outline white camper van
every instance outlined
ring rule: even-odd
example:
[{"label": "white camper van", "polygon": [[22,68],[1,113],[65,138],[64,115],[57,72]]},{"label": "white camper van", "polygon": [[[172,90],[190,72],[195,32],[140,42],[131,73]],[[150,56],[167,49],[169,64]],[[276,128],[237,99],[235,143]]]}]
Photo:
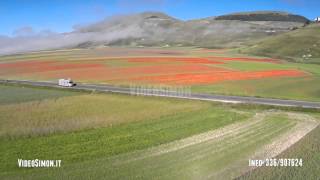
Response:
[{"label": "white camper van", "polygon": [[67,87],[72,87],[77,85],[70,79],[59,79],[58,85],[60,86]]}]

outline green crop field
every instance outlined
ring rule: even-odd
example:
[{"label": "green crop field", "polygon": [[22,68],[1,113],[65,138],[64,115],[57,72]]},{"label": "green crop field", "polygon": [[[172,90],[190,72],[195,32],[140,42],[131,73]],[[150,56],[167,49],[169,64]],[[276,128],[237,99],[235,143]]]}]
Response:
[{"label": "green crop field", "polygon": [[[170,179],[175,178],[192,179],[199,178],[210,179],[220,177],[233,178],[239,176],[248,170],[247,162],[249,158],[271,156],[281,153],[272,149],[286,149],[316,127],[319,123],[319,113],[315,111],[305,113],[288,109],[276,110],[271,107],[235,105],[196,101],[192,101],[150,97],[131,96],[111,94],[92,94],[76,92],[69,92],[53,89],[38,89],[26,87],[0,85],[0,93],[12,100],[0,104],[0,150],[1,156],[0,175],[1,179],[94,179],[108,177],[108,179]],[[62,168],[18,168],[17,163],[18,158],[25,159],[57,159],[62,160]],[[22,95],[41,94],[41,98],[28,99],[21,101],[12,96],[10,89]],[[284,141],[293,134],[296,134],[290,143]]]},{"label": "green crop field", "polygon": [[59,91],[47,89],[43,89],[26,87],[15,86],[11,86],[1,85],[0,83],[0,90],[1,94],[0,99],[0,105],[8,104],[13,103],[18,103],[30,101],[40,101],[46,99],[57,99],[57,98],[70,96],[79,95],[80,93],[65,91]]},{"label": "green crop field", "polygon": [[250,80],[232,81],[228,81],[220,83],[216,83],[211,85],[196,85],[191,88],[195,92],[218,94],[248,96],[267,97],[271,98],[292,99],[303,100],[316,101],[320,101],[320,86],[318,85],[320,82],[320,65],[314,64],[310,64],[294,63],[284,62],[283,64],[279,64],[248,62],[229,62],[219,66],[228,68],[233,69],[240,69],[244,71],[260,70],[293,69],[297,69],[305,72],[311,75],[306,77],[286,78],[271,78],[260,80]]},{"label": "green crop field", "polygon": [[217,94],[234,95],[246,96],[267,97],[271,98],[292,99],[301,100],[316,101],[320,101],[320,89],[319,85],[320,77],[314,77],[310,78],[299,78],[293,79],[289,78],[273,79],[273,78],[262,81],[256,80],[234,81],[226,82],[217,84],[201,86],[196,86],[192,87],[193,92],[197,92]]}]

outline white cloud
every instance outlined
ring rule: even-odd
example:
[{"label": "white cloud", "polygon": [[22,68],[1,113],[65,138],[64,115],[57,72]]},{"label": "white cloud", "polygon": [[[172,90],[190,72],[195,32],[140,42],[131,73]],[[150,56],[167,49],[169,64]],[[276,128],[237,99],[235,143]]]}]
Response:
[{"label": "white cloud", "polygon": [[139,21],[138,16],[116,16],[118,17],[109,18],[101,22],[86,26],[76,28],[74,32],[66,33],[58,34],[60,33],[55,33],[49,30],[44,30],[39,32],[35,32],[31,27],[24,27],[19,29],[15,31],[15,37],[0,36],[0,55],[18,53],[41,50],[52,49],[64,48],[69,47],[73,47],[86,42],[99,42],[108,43],[116,40],[123,39],[131,37],[137,38],[138,37],[142,37],[143,33],[143,29],[139,26],[137,22]]}]

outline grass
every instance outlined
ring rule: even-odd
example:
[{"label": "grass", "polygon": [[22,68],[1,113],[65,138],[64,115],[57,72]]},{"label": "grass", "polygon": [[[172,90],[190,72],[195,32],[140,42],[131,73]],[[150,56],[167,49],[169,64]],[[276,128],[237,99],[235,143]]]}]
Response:
[{"label": "grass", "polygon": [[273,78],[254,80],[230,81],[209,85],[198,85],[191,87],[194,92],[221,94],[232,95],[249,96],[253,96],[274,98],[289,99],[303,100],[314,101],[320,101],[320,86],[318,86],[320,79],[320,65],[314,64],[309,64],[293,63],[285,62],[281,64],[277,64],[258,62],[235,62],[230,61],[218,66],[227,68],[235,70],[248,71],[270,70],[285,69],[294,69],[298,70],[303,71],[309,74],[309,75],[305,77],[291,78]]},{"label": "grass", "polygon": [[[4,105],[0,106],[0,136],[7,136],[11,137],[20,136],[28,136],[45,135],[60,132],[68,132],[77,130],[111,126],[123,123],[138,121],[147,119],[151,117],[154,118],[187,112],[193,112],[208,107],[208,104],[200,102],[177,101],[169,99],[152,98],[144,97],[137,97],[121,95],[111,95],[75,93],[70,97],[64,97],[52,99],[35,99],[32,101],[24,103]],[[12,102],[19,97],[11,93],[10,89],[15,90],[19,87],[11,87],[7,86],[5,90],[0,92],[8,97]],[[30,88],[20,88],[21,93],[20,97],[25,97],[27,92],[34,92]],[[38,90],[37,91],[51,93],[52,92],[61,92],[58,90]],[[34,93],[37,93],[36,89]],[[71,94],[74,92],[68,92]]]},{"label": "grass", "polygon": [[150,116],[143,121],[128,123],[110,127],[74,132],[72,133],[38,137],[9,139],[4,137],[0,139],[2,157],[1,162],[5,162],[0,166],[1,172],[12,173],[20,173],[21,171],[16,165],[17,158],[22,158],[63,159],[64,165],[82,162],[86,160],[91,160],[103,157],[104,158],[110,157],[115,155],[162,144],[203,132],[225,126],[225,125],[246,119],[247,115],[238,114],[217,106],[212,106],[205,109],[194,112],[188,112],[157,118]]},{"label": "grass", "polygon": [[291,67],[286,65],[269,63],[261,62],[250,62],[232,61],[228,61],[230,62],[225,62],[226,64],[221,65],[217,66],[233,69],[235,70],[246,71],[258,71],[275,70],[293,69],[295,69]]},{"label": "grass", "polygon": [[[201,142],[193,141],[195,144],[173,151],[153,156],[154,152],[165,151],[172,146],[180,146],[177,140],[182,140],[238,123],[245,124],[254,122],[251,118],[254,114],[262,112],[272,107],[246,105],[224,105],[217,103],[149,97],[141,97],[111,94],[80,94],[71,92],[75,95],[53,99],[45,99],[4,104],[0,105],[0,119],[2,136],[0,136],[0,179],[62,179],[97,179],[107,177],[111,179],[151,179],[156,178],[165,179],[180,178],[185,179],[203,177],[232,177],[238,175],[249,157],[258,149],[272,141],[295,125],[295,121],[288,119],[288,116],[268,114],[268,118],[236,131],[232,131],[233,135]],[[55,169],[35,169],[17,168],[17,158],[28,159],[62,159],[62,167]],[[20,87],[22,91],[30,91],[30,89]],[[309,115],[319,114],[310,110]],[[40,89],[44,91],[51,91],[48,89]],[[6,95],[11,93],[7,89]],[[19,87],[9,86],[14,89]]]},{"label": "grass", "polygon": [[300,141],[289,149],[277,156],[276,158],[294,158],[294,159],[298,158],[303,160],[303,167],[262,167],[248,173],[238,179],[252,179],[256,180],[261,179],[276,179],[280,177],[283,179],[290,179],[294,180],[307,179],[319,179],[320,165],[319,167],[320,161],[320,126],[319,126],[306,136]]},{"label": "grass", "polygon": [[277,63],[257,62],[250,62],[232,61],[228,61],[224,63],[226,64],[219,65],[215,65],[213,66],[223,67],[236,70],[245,71],[257,71],[276,70],[285,70],[289,69],[294,70],[298,70],[306,72],[311,74],[314,76],[320,76],[320,65],[314,64],[306,64],[298,63],[286,62],[282,61],[281,63]]},{"label": "grass", "polygon": [[[50,170],[40,169],[27,169],[22,170],[18,169],[14,163],[5,164],[7,168],[12,170],[3,177],[17,177],[17,172],[20,177],[30,179],[54,178],[83,179],[97,179],[105,177],[109,179],[148,179],[156,177],[160,179],[177,178],[188,179],[193,177],[197,177],[217,176],[211,172],[222,172],[217,174],[227,177],[231,177],[235,174],[230,174],[235,168],[244,167],[243,164],[247,163],[247,158],[260,146],[269,142],[292,126],[293,122],[288,121],[285,117],[271,117],[257,126],[253,127],[239,134],[238,138],[228,138],[221,141],[209,141],[158,156],[145,156],[148,151],[143,149],[153,146],[158,145],[195,134],[218,128],[229,123],[227,122],[215,124],[213,119],[209,120],[194,117],[185,116],[186,123],[180,119],[170,118],[166,120],[156,121],[149,121],[149,123],[136,123],[114,129],[103,129],[91,131],[75,133],[71,135],[57,136],[50,137],[50,139],[44,138],[38,139],[20,140],[5,144],[7,148],[4,153],[8,162],[15,162],[19,153],[19,157],[28,158],[54,158],[63,159],[64,164],[63,168]],[[23,152],[17,151],[17,147],[24,149]],[[37,150],[33,149],[40,146],[43,148]],[[203,112],[201,116],[207,116]],[[128,154],[123,154],[126,152],[133,152]],[[236,163],[236,167],[233,167],[234,163]],[[142,151],[133,151],[140,149]]]},{"label": "grass", "polygon": [[266,97],[270,98],[291,99],[299,100],[316,101],[320,101],[320,86],[318,86],[320,81],[320,77],[303,77],[299,78],[273,78],[261,80],[252,80],[234,81],[230,81],[211,85],[197,86],[193,86],[192,89],[193,92],[233,95],[243,96],[247,96]]},{"label": "grass", "polygon": [[72,96],[76,95],[80,95],[82,93],[78,93],[72,92],[59,90],[49,89],[42,89],[29,87],[13,86],[6,85],[0,84],[0,90],[1,94],[0,99],[0,105],[10,104],[15,103],[19,103],[31,101],[40,101],[46,99],[56,99],[62,97]]}]

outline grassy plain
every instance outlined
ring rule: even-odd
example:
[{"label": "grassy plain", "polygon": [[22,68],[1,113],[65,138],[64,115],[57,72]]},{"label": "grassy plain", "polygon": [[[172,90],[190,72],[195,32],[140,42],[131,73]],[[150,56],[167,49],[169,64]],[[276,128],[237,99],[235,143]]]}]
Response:
[{"label": "grassy plain", "polygon": [[[108,177],[108,179],[170,179],[174,178],[193,179],[203,178],[210,179],[221,176],[230,178],[240,176],[247,168],[247,160],[259,152],[270,152],[264,147],[285,135],[291,135],[299,125],[304,129],[312,128],[316,122],[293,118],[286,113],[291,110],[276,111],[271,107],[232,105],[207,102],[178,100],[162,98],[119,95],[111,94],[91,94],[72,92],[74,96],[63,96],[52,99],[49,94],[53,93],[58,94],[64,92],[60,90],[38,89],[40,93],[44,94],[48,93],[47,99],[35,99],[31,101],[22,102],[18,99],[14,99],[6,104],[0,104],[1,118],[0,155],[0,179],[7,179],[73,179],[95,179]],[[28,159],[62,159],[62,168],[37,169],[17,168],[17,158]],[[6,90],[0,89],[0,93],[10,96],[10,88],[15,89],[20,87],[6,86]],[[308,118],[320,116],[318,112],[309,112]],[[32,92],[33,88],[24,87],[21,91]]]}]

